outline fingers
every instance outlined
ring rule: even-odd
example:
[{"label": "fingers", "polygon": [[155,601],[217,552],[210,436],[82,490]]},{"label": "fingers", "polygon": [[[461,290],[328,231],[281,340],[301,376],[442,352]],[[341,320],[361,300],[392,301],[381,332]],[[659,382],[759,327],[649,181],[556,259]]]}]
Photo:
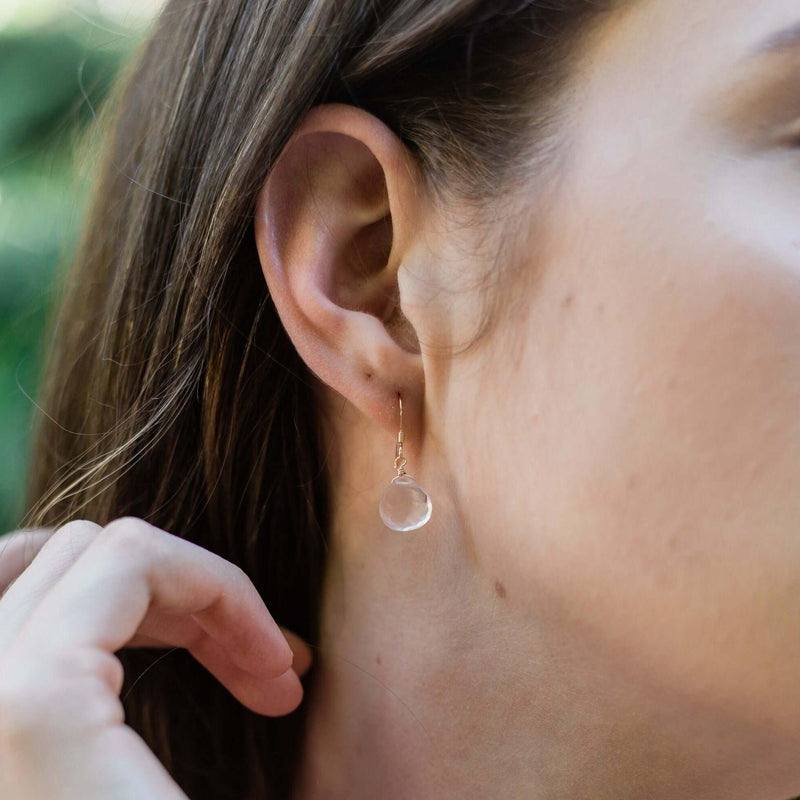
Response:
[{"label": "fingers", "polygon": [[[149,647],[162,648],[172,646],[184,647],[192,652],[195,643],[206,634],[193,617],[159,613],[160,612],[152,610],[133,638],[125,647]],[[281,631],[289,644],[294,656],[292,667],[299,676],[305,675],[312,663],[312,654],[310,646],[300,637],[285,627],[280,626]]]},{"label": "fingers", "polygon": [[[285,628],[279,628],[293,652],[293,672],[270,678],[263,678],[263,664],[259,664],[255,674],[232,663],[230,653],[207,632],[193,615],[166,612],[151,603],[148,614],[125,647],[185,647],[244,703],[260,713],[287,713],[302,700],[302,690],[296,677],[306,673],[312,663],[312,654],[308,645],[297,635]],[[99,525],[86,521],[74,521],[58,529],[34,529],[16,532],[0,542],[0,571],[12,585],[2,597],[2,624],[0,628],[0,655],[5,652],[47,592],[65,575],[103,530]],[[128,520],[134,527],[146,526],[173,539],[178,539],[139,520]],[[250,581],[238,569],[234,568],[238,580]],[[96,601],[97,597],[87,590],[90,601]],[[37,566],[28,570],[35,557]],[[191,545],[210,557],[209,552]],[[214,555],[212,559],[228,563]],[[264,608],[259,596],[257,605]]]},{"label": "fingers", "polygon": [[[11,648],[19,647],[40,655],[56,656],[84,646],[114,652],[131,641],[148,612],[191,617],[202,632],[188,649],[246,705],[256,704],[260,713],[280,714],[298,705],[303,693],[295,672],[287,673],[293,660],[292,650],[244,571],[214,553],[134,518],[122,518],[97,531],[72,564],[46,593],[28,619]],[[44,585],[49,564],[37,557],[12,588],[16,588],[28,573],[31,587]]]},{"label": "fingers", "polygon": [[298,676],[294,669],[289,669],[280,676],[266,679],[261,675],[255,674],[242,669],[233,663],[224,647],[216,640],[208,636],[199,640],[190,650],[193,656],[233,694],[239,701],[252,710],[260,714],[277,716],[289,713],[299,705],[303,696],[303,689]]},{"label": "fingers", "polygon": [[5,653],[45,595],[71,567],[101,529],[98,524],[82,520],[68,523],[54,532],[50,530],[27,531],[14,543],[9,544],[2,557],[3,571],[10,575],[15,568],[20,568],[21,573],[14,577],[0,600],[0,657]]},{"label": "fingers", "polygon": [[3,535],[0,539],[0,598],[10,585],[29,565],[42,546],[50,537],[53,533],[52,529],[22,529]]}]

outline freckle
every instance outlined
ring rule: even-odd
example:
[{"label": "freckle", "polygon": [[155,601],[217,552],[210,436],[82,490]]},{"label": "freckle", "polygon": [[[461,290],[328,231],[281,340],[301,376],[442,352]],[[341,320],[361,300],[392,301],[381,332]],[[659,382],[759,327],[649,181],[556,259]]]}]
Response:
[{"label": "freckle", "polygon": [[603,312],[605,307],[604,304],[605,303],[598,303],[597,307],[597,311],[601,313]]},{"label": "freckle", "polygon": [[629,489],[633,489],[638,483],[638,479],[636,474],[630,474],[627,485]]},{"label": "freckle", "polygon": [[666,387],[669,389],[674,388],[676,381],[674,376],[671,376],[667,382]]},{"label": "freckle", "polygon": [[498,597],[502,598],[506,598],[506,590],[504,586],[500,580],[496,580],[494,585],[495,591]]},{"label": "freckle", "polygon": [[380,655],[378,655],[380,654],[376,655],[376,662],[379,666],[382,662]]},{"label": "freckle", "polygon": [[573,299],[573,295],[571,294],[567,294],[564,298],[562,302],[562,307],[568,307],[572,305]]}]

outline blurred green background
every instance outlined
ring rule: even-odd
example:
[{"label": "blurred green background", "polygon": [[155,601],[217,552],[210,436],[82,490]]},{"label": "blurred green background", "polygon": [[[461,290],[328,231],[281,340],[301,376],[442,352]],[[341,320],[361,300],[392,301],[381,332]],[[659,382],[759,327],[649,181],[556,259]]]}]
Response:
[{"label": "blurred green background", "polygon": [[91,177],[90,161],[76,158],[76,144],[107,94],[121,65],[146,31],[160,3],[149,0],[87,0],[83,2],[32,0],[0,0],[0,534],[18,526],[23,512],[25,478],[29,456],[30,435],[43,347],[42,338],[58,275],[67,264],[78,235]]}]

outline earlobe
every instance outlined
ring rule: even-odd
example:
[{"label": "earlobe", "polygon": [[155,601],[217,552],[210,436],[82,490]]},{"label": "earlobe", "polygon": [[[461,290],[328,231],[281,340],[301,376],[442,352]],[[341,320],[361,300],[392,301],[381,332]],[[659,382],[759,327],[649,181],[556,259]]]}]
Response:
[{"label": "earlobe", "polygon": [[416,235],[413,203],[419,188],[413,184],[418,173],[404,144],[384,123],[366,111],[339,103],[312,108],[284,147],[259,194],[255,211],[255,237],[265,281],[288,335],[312,372],[372,419],[391,429],[396,422],[397,394],[403,394],[404,411],[412,422],[421,407],[424,384],[423,366],[415,332],[403,314],[397,273]]}]

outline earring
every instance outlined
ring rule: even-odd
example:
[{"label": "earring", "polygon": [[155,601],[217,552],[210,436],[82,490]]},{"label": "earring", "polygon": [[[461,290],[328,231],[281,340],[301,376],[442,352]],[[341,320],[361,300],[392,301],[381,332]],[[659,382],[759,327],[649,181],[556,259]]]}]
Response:
[{"label": "earring", "polygon": [[432,503],[426,492],[405,472],[404,467],[407,462],[403,454],[402,398],[399,394],[400,422],[394,464],[397,474],[383,492],[379,506],[380,516],[387,527],[397,531],[412,531],[420,528],[429,521],[432,511]]}]

